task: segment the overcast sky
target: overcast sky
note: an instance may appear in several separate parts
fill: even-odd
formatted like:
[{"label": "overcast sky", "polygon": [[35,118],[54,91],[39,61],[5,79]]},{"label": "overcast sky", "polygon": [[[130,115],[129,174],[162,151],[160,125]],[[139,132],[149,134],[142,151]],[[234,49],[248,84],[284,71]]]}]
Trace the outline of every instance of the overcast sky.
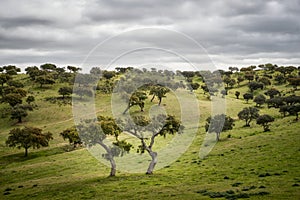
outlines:
[{"label": "overcast sky", "polygon": [[154,64],[177,68],[184,68],[189,62],[199,67],[208,66],[210,58],[217,67],[226,69],[230,66],[245,66],[270,62],[280,65],[300,65],[300,0],[273,1],[255,0],[250,1],[238,0],[193,0],[119,0],[59,0],[44,1],[36,0],[0,0],[0,66],[11,64],[23,67],[33,65],[39,66],[44,63],[54,63],[59,66],[74,65],[85,68],[95,66],[106,67],[110,62],[112,66],[121,66],[150,65]]}]

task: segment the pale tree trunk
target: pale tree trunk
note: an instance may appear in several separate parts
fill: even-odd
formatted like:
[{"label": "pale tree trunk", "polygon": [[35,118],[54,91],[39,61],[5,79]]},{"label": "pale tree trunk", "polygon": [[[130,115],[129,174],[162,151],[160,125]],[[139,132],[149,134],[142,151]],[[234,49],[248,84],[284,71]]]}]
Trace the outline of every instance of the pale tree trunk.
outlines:
[{"label": "pale tree trunk", "polygon": [[106,151],[108,155],[108,157],[107,157],[110,163],[111,167],[110,175],[108,176],[115,176],[116,174],[116,164],[114,159],[110,148],[105,144],[101,141],[99,143]]},{"label": "pale tree trunk", "polygon": [[152,149],[152,147],[154,143],[155,137],[159,134],[157,133],[153,135],[152,134],[151,140],[149,145],[148,147],[144,140],[145,139],[141,139],[142,145],[143,145],[145,149],[151,157],[151,161],[147,170],[146,174],[153,174],[154,169],[157,163],[157,152],[153,152]]},{"label": "pale tree trunk", "polygon": [[123,114],[125,114],[130,108],[129,104],[125,110],[124,110]]},{"label": "pale tree trunk", "polygon": [[116,174],[116,164],[113,158],[109,160],[111,165],[111,169],[110,176],[115,176]]},{"label": "pale tree trunk", "polygon": [[217,132],[216,135],[216,140],[219,141],[220,137],[220,133]]},{"label": "pale tree trunk", "polygon": [[147,170],[146,174],[153,174],[153,171],[157,163],[157,153],[152,151],[152,150],[149,151],[147,150],[152,159]]}]

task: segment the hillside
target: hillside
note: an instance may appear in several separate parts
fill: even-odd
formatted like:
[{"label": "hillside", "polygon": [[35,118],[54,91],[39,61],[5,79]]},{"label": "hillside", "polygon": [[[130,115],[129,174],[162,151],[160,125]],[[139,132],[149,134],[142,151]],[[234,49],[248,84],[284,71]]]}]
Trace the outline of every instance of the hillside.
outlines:
[{"label": "hillside", "polygon": [[[259,115],[267,114],[275,118],[274,122],[270,123],[270,131],[264,132],[264,129],[253,120],[250,127],[244,127],[246,121],[238,119],[238,113],[245,107],[253,107],[257,104],[251,100],[247,103],[242,94],[251,93],[247,83],[256,81],[243,79],[238,85],[238,78],[251,73],[258,77],[257,81],[266,75],[273,76],[270,80],[270,84],[264,84],[264,88],[259,88],[252,91],[253,97],[264,93],[272,88],[276,88],[283,97],[294,95],[299,97],[300,93],[290,80],[279,84],[275,77],[281,74],[280,70],[256,70],[234,71],[228,74],[220,72],[226,87],[226,76],[236,81],[228,88],[228,93],[224,98],[226,102],[226,115],[234,119],[234,125],[232,129],[221,133],[221,138],[205,159],[199,159],[199,151],[206,134],[205,127],[206,119],[212,114],[210,97],[216,96],[222,99],[220,92],[221,86],[212,85],[220,90],[209,96],[200,86],[209,85],[209,79],[203,79],[204,75],[183,73],[183,77],[175,79],[178,83],[186,78],[191,83],[199,83],[198,88],[194,88],[200,112],[200,121],[196,136],[186,152],[173,163],[155,171],[151,176],[143,173],[128,173],[117,171],[116,177],[107,177],[110,169],[95,158],[83,147],[74,148],[59,135],[62,131],[73,126],[74,122],[71,97],[63,98],[58,92],[61,87],[72,87],[76,70],[65,75],[55,74],[53,69],[47,69],[49,74],[39,75],[44,77],[50,74],[56,83],[47,82],[41,86],[36,77],[34,82],[29,74],[18,74],[11,75],[11,80],[17,81],[23,84],[23,89],[27,91],[27,96],[22,99],[24,104],[28,96],[34,96],[36,106],[19,124],[17,119],[10,119],[10,105],[4,102],[0,104],[1,115],[0,124],[0,199],[164,199],[208,199],[212,198],[235,199],[243,198],[256,199],[299,199],[300,175],[299,121],[295,120],[295,113],[287,113],[286,118],[279,112],[279,108],[269,107],[265,102],[259,109]],[[24,149],[10,148],[5,143],[11,129],[31,126],[40,128],[53,134],[53,140],[50,140],[49,146],[38,149],[29,149],[28,157],[24,157]],[[96,91],[95,100],[95,108],[97,115],[112,116],[111,97],[112,89],[116,80],[121,81],[126,75],[121,72],[106,72],[105,79],[101,80]],[[168,92],[162,100],[161,106],[169,113],[180,116],[180,104],[174,92]],[[143,115],[147,116],[152,108],[158,103],[158,99],[150,101],[152,97],[147,89]],[[161,148],[171,140],[173,136],[167,136],[166,139],[159,138],[155,144],[156,150]],[[299,78],[299,69],[294,68],[289,74],[289,80]],[[128,110],[133,115],[141,114],[139,106],[134,106]],[[131,141],[135,147],[129,154],[136,154],[138,142]],[[81,99],[80,95],[72,93],[73,99]],[[241,92],[238,100],[235,95],[236,91]],[[5,82],[3,86],[11,86],[9,82]],[[83,99],[90,99],[89,95],[84,95]],[[87,112],[85,116],[96,114]],[[143,154],[148,160],[148,154]],[[178,88],[183,91],[187,89]],[[265,95],[267,99],[271,98]]]}]

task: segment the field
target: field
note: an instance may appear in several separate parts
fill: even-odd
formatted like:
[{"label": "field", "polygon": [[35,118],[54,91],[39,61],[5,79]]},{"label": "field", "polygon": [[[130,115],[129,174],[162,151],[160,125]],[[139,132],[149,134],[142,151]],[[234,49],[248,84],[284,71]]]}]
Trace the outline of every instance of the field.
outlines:
[{"label": "field", "polygon": [[[30,85],[26,75],[18,75],[18,79],[24,82],[28,91],[35,96],[38,109],[30,112],[22,124],[8,118],[0,118],[0,199],[140,199],[209,199],[213,198],[230,199],[248,198],[253,199],[300,199],[300,169],[299,165],[300,147],[300,126],[299,121],[295,121],[295,116],[284,117],[274,108],[269,109],[264,104],[260,110],[260,114],[270,114],[276,119],[270,126],[271,132],[264,132],[262,127],[253,122],[250,127],[243,127],[245,122],[238,119],[237,114],[242,108],[256,105],[251,99],[248,104],[241,96],[238,100],[234,95],[236,90],[245,93],[248,89],[246,80],[241,86],[230,89],[226,98],[226,115],[230,116],[235,119],[234,129],[221,133],[221,139],[205,159],[199,159],[199,150],[206,134],[204,127],[206,118],[211,114],[211,103],[205,96],[201,88],[195,91],[199,102],[200,118],[200,125],[195,138],[186,152],[173,163],[161,169],[154,171],[154,175],[146,175],[142,173],[127,173],[118,171],[116,177],[108,177],[110,169],[101,163],[84,148],[73,150],[59,135],[63,130],[70,127],[74,124],[71,105],[60,105],[51,103],[43,100],[47,97],[58,96],[57,90],[65,83],[51,85],[41,89],[36,85]],[[29,149],[29,156],[25,158],[23,149],[9,148],[4,144],[9,132],[13,127],[34,126],[53,133],[54,140],[51,141],[49,147],[38,149]],[[109,94],[96,93],[96,106],[97,114],[106,115],[111,115],[111,98]],[[168,93],[162,104],[168,112],[179,112],[178,103],[173,93]],[[151,96],[147,97],[145,111],[158,102],[150,102]],[[163,138],[159,138],[155,148],[164,145]],[[289,86],[279,86],[279,90],[290,90]],[[0,104],[1,110],[8,106],[4,104]],[[130,112],[138,112],[138,108],[133,108]],[[264,93],[261,89],[255,94]],[[134,149],[131,153],[135,153]]]}]

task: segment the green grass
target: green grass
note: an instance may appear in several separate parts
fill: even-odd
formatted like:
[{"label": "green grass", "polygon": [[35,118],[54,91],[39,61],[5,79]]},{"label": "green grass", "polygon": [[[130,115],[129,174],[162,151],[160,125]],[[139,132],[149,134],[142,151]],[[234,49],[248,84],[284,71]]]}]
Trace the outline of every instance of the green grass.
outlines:
[{"label": "green grass", "polygon": [[[299,199],[300,171],[299,165],[300,147],[299,122],[294,121],[294,116],[282,118],[276,108],[267,109],[265,104],[260,110],[261,114],[266,113],[276,117],[275,122],[270,125],[271,131],[264,133],[262,127],[252,122],[250,127],[243,127],[244,121],[236,120],[234,129],[221,134],[221,139],[206,158],[202,160],[199,159],[199,152],[205,133],[204,129],[205,119],[211,114],[211,102],[207,100],[200,88],[196,93],[199,99],[200,119],[200,126],[195,139],[187,151],[173,163],[159,170],[155,171],[154,175],[148,176],[142,173],[133,174],[121,172],[117,172],[117,177],[106,177],[109,173],[109,168],[102,164],[84,148],[68,152],[68,144],[59,136],[59,132],[74,124],[71,105],[60,106],[44,101],[46,96],[58,96],[57,91],[61,85],[57,84],[46,89],[40,89],[35,86],[28,86],[34,94],[38,94],[37,103],[39,109],[29,113],[23,124],[18,124],[7,118],[0,118],[0,199],[207,199],[217,194],[229,195],[233,191],[233,195],[249,195],[250,199]],[[28,125],[40,127],[47,131],[53,132],[54,138],[49,147],[35,150],[30,148],[28,158],[23,158],[23,150],[14,149],[6,147],[5,143],[9,130],[14,127],[18,127]],[[233,93],[238,89],[242,94],[249,89],[245,86],[230,90],[226,100],[226,113],[237,120],[237,114],[243,107],[256,105],[251,101],[247,104],[242,98],[236,99]],[[111,115],[110,95],[97,94],[96,109],[101,115]],[[178,104],[173,94],[169,94],[163,101],[164,106],[167,111],[174,114],[178,114]],[[159,139],[155,148],[161,148],[168,140]],[[148,109],[157,102],[150,103],[150,96],[145,107]],[[137,113],[139,108],[133,108],[130,112]],[[281,85],[279,89],[285,89]],[[147,153],[143,156],[148,157]]]}]

